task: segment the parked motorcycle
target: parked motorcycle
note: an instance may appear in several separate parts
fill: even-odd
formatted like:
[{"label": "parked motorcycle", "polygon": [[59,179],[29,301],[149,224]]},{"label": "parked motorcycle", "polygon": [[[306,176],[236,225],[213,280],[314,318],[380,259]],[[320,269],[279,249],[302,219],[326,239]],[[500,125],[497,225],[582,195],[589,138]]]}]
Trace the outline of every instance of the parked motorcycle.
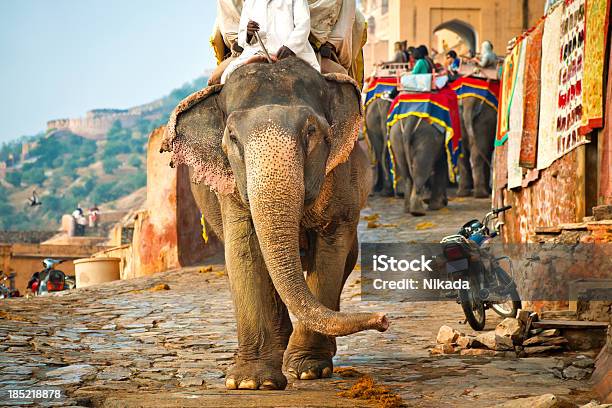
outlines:
[{"label": "parked motorcycle", "polygon": [[[16,275],[13,273],[7,276],[4,272],[0,271],[0,299],[12,298],[16,297],[20,297],[20,292],[14,288],[14,282],[12,281]],[[6,285],[8,281],[8,286]]]},{"label": "parked motorcycle", "polygon": [[72,289],[75,287],[75,281],[74,277],[66,275],[63,271],[54,268],[56,266],[66,261],[49,258],[43,260],[43,264],[45,268],[41,271],[33,274],[27,286],[36,296],[44,295],[49,293]]},{"label": "parked motorcycle", "polygon": [[[521,302],[513,277],[512,262],[508,256],[496,257],[490,251],[490,244],[492,239],[499,235],[499,224],[490,229],[491,222],[498,218],[499,214],[511,209],[511,205],[488,212],[482,221],[472,220],[463,225],[457,234],[444,237],[441,242],[444,246],[443,250],[446,261],[446,271],[453,280],[469,281],[469,289],[458,289],[458,301],[461,305],[467,321],[473,329],[479,331],[484,329],[486,319],[485,311],[490,308],[503,317],[516,317],[517,312],[521,307]],[[509,265],[509,274],[501,265],[502,260]]]}]

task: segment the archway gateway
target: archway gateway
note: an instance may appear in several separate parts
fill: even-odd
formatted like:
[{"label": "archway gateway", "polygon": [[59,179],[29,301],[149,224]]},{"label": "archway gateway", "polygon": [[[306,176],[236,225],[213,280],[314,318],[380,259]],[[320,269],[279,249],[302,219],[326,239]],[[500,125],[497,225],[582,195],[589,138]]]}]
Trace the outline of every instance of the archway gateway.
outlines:
[{"label": "archway gateway", "polygon": [[442,23],[433,29],[434,40],[433,47],[440,53],[444,52],[449,49],[453,49],[459,53],[457,54],[467,54],[469,51],[475,53],[477,49],[477,35],[475,29],[469,24],[463,21],[457,19],[453,19]]}]

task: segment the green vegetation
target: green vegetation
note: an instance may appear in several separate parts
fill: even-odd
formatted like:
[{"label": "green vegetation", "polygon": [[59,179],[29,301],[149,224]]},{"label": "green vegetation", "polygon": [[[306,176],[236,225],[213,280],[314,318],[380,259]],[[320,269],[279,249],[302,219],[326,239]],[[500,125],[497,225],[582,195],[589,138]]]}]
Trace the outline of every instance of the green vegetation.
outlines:
[{"label": "green vegetation", "polygon": [[[192,93],[206,86],[207,78],[203,77],[174,90],[160,101],[161,108],[152,115],[139,118],[136,123],[128,127],[117,121],[110,128],[105,139],[97,142],[67,132],[51,130],[0,145],[0,161],[6,162],[8,166],[4,185],[0,185],[0,230],[27,230],[56,229],[63,214],[71,213],[80,202],[84,206],[95,204],[102,205],[125,196],[146,185],[146,147],[149,134],[158,127],[166,123],[171,112],[180,101]],[[30,207],[22,199],[24,190],[30,192],[37,189],[42,206]],[[25,143],[29,143],[27,157],[21,162],[22,149]]]}]

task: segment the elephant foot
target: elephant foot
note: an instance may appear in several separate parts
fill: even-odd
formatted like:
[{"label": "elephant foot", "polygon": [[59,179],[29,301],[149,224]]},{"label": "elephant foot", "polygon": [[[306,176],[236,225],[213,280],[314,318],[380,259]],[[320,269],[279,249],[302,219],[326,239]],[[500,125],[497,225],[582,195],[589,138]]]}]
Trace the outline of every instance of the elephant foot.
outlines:
[{"label": "elephant foot", "polygon": [[472,195],[472,193],[471,189],[458,188],[457,193],[456,192],[457,197],[467,197]]},{"label": "elephant foot", "polygon": [[225,385],[228,390],[282,390],[286,388],[287,380],[282,371],[276,364],[267,363],[260,360],[250,361],[243,361],[237,360],[234,366],[228,370],[226,377]]},{"label": "elephant foot", "polygon": [[398,191],[397,193],[396,191],[395,197],[398,198],[404,198],[405,196],[404,192],[400,191]]},{"label": "elephant foot", "polygon": [[428,204],[428,209],[434,211],[440,210],[446,206],[445,201],[446,200],[436,200],[434,201],[430,201]]},{"label": "elephant foot", "polygon": [[[332,376],[333,370],[332,358],[335,353],[335,343],[334,339],[326,339],[322,341],[329,344],[318,344],[315,346],[305,346],[303,342],[301,346],[292,346],[291,341],[284,355],[283,367],[288,374],[294,378],[304,380],[308,380],[324,378],[328,378]],[[314,339],[309,340],[316,340],[317,335]]]},{"label": "elephant foot", "polygon": [[474,192],[474,197],[477,198],[489,198],[489,194],[488,190],[484,189],[476,189]]},{"label": "elephant foot", "polygon": [[394,197],[395,193],[392,188],[385,188],[380,191],[380,196],[385,197]]},{"label": "elephant foot", "polygon": [[425,209],[423,205],[423,201],[419,198],[411,200],[410,209],[410,213],[414,216],[422,216],[426,215]]}]

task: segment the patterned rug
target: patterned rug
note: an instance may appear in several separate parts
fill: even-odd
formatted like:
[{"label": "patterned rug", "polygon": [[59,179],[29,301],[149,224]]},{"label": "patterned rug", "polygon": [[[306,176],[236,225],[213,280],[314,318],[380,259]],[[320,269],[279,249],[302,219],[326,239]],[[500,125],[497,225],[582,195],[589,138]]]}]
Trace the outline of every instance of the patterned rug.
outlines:
[{"label": "patterned rug", "polygon": [[521,40],[515,47],[518,51],[518,57],[516,60],[516,75],[514,88],[508,118],[508,129],[506,137],[508,141],[508,189],[519,187],[522,185],[522,169],[519,165],[521,142],[523,131],[523,100],[525,65],[527,44],[525,40]]}]

